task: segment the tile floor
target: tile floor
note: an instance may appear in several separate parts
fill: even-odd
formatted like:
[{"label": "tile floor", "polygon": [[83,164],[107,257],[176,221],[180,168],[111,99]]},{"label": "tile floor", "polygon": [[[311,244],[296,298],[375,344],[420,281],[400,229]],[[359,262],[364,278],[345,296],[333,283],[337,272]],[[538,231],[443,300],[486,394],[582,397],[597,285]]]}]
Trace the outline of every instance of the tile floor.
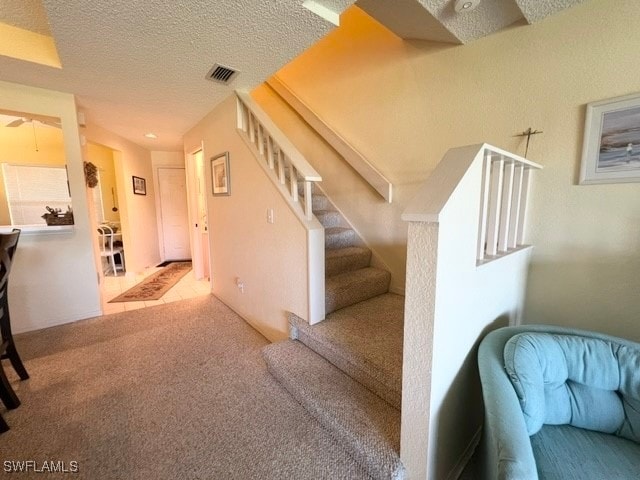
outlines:
[{"label": "tile floor", "polygon": [[120,276],[105,276],[104,281],[101,286],[102,296],[102,307],[104,315],[137,309],[195,297],[210,294],[210,284],[208,280],[197,280],[194,278],[193,271],[189,271],[181,280],[158,300],[150,301],[129,302],[107,303],[113,298],[132,287],[148,276],[161,269],[159,267],[148,268],[143,274],[132,274],[124,275],[120,272]]}]

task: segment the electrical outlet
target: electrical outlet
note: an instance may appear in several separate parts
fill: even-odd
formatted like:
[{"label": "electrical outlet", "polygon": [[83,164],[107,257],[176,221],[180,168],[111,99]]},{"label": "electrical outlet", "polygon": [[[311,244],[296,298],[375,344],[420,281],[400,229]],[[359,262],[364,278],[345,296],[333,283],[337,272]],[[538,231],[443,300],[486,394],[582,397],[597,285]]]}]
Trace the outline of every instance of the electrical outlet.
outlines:
[{"label": "electrical outlet", "polygon": [[237,276],[235,281],[236,285],[241,292],[242,293],[244,293],[244,282],[238,277]]},{"label": "electrical outlet", "polygon": [[267,221],[269,224],[273,224],[274,222],[274,212],[273,208],[268,208],[267,211]]}]

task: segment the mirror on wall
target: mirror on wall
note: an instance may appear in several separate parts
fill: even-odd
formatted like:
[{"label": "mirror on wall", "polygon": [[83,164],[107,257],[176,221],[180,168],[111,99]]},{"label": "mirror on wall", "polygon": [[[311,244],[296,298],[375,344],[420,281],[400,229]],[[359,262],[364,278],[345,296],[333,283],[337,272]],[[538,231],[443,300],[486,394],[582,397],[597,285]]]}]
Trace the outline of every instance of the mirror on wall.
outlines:
[{"label": "mirror on wall", "polygon": [[68,225],[74,223],[71,211],[71,200],[67,175],[64,144],[60,118],[0,109],[0,225],[18,226],[33,225]]}]

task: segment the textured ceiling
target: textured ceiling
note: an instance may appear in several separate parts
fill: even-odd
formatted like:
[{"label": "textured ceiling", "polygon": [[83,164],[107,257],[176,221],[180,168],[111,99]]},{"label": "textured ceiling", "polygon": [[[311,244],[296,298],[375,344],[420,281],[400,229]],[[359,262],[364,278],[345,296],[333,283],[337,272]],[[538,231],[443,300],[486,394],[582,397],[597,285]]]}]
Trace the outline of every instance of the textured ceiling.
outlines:
[{"label": "textured ceiling", "polygon": [[399,0],[392,2],[385,0],[358,0],[357,5],[397,34],[403,38],[464,44],[501,30],[520,20],[532,23],[577,4],[586,0],[482,0],[475,10],[457,13],[454,8],[455,0]]},{"label": "textured ceiling", "polygon": [[41,0],[0,0],[0,22],[4,23],[40,34],[50,36],[50,32],[46,14]]},{"label": "textured ceiling", "polygon": [[525,18],[530,24],[541,20],[550,15],[560,12],[560,11],[580,3],[585,0],[515,0],[523,14]]},{"label": "textured ceiling", "polygon": [[[327,33],[333,26],[302,7],[302,1],[292,0],[257,2],[250,0],[218,0],[214,2],[158,0],[135,2],[128,0],[43,0],[63,68],[59,70],[0,56],[0,80],[74,93],[90,121],[148,148],[159,150],[182,150],[182,135],[236,88],[252,88]],[[229,87],[205,80],[205,76],[215,62],[238,69],[240,74]],[[159,138],[155,141],[143,138],[145,132],[155,132]]]},{"label": "textured ceiling", "polygon": [[[53,36],[62,65],[62,70],[0,56],[0,80],[51,89],[75,94],[88,120],[151,150],[182,150],[182,135],[235,89],[249,89],[259,84],[335,27],[303,6],[304,0],[218,0],[207,2],[200,0],[144,0],[0,0],[0,22]],[[356,4],[403,38],[417,38],[443,42],[462,43],[490,34],[524,18],[530,23],[584,0],[484,0],[475,11],[455,14],[452,0],[361,0]],[[240,73],[228,87],[204,79],[214,62],[237,69]],[[353,0],[311,0],[323,7],[337,12],[351,4]],[[148,132],[157,133],[158,140],[146,139],[143,135]]]}]

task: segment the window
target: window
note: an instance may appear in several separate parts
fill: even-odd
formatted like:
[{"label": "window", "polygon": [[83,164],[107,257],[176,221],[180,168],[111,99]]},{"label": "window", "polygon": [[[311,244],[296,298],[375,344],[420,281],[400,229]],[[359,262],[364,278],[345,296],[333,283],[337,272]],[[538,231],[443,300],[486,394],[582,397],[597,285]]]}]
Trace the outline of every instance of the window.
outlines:
[{"label": "window", "polygon": [[29,225],[46,224],[42,216],[46,211],[46,207],[58,208],[65,212],[71,204],[66,167],[14,165],[3,163],[2,167],[6,194],[9,210],[12,225]]}]

